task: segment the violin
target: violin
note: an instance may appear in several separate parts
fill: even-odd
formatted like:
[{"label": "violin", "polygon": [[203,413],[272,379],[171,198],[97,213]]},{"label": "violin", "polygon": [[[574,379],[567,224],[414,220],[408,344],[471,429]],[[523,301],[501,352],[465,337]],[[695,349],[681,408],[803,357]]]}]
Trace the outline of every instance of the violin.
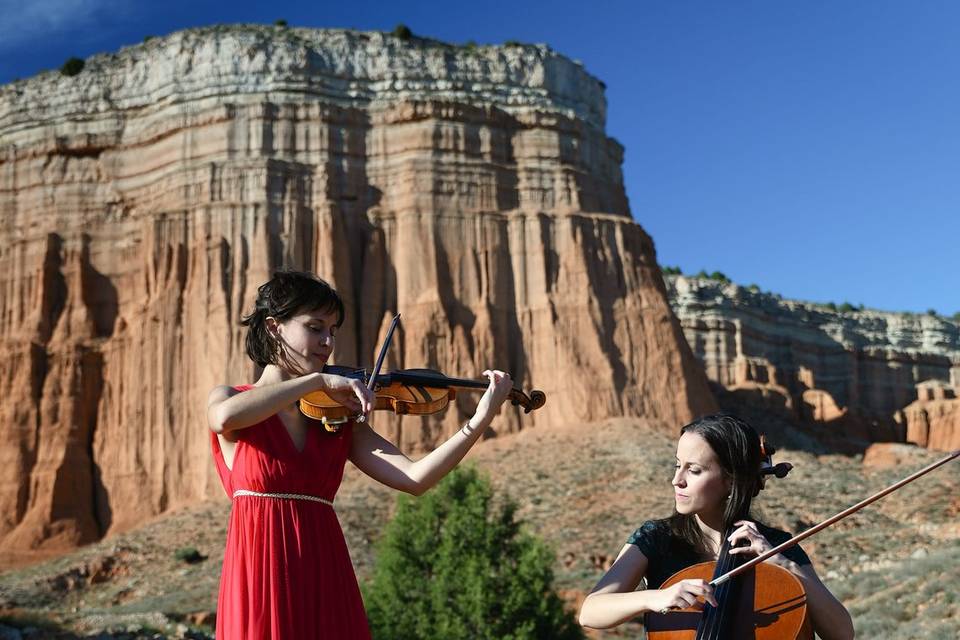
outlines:
[{"label": "violin", "polygon": [[[741,559],[731,562],[726,541],[716,562],[706,562],[690,566],[676,573],[665,581],[661,588],[666,588],[684,579],[711,579],[709,583],[713,587],[717,608],[703,602],[703,609],[692,608],[646,613],[645,624],[649,640],[718,640],[726,638],[752,638],[756,640],[792,639],[813,640],[813,631],[806,609],[806,594],[799,580],[788,571],[765,561],[868,505],[946,463],[960,457],[960,449],[952,453],[769,550],[745,562]],[[779,476],[774,466],[763,472]]]},{"label": "violin", "polygon": [[[363,380],[367,388],[375,393],[374,410],[391,410],[398,415],[426,415],[442,411],[456,395],[457,389],[486,390],[489,382],[447,377],[442,373],[428,369],[409,369],[380,374],[380,370],[393,334],[399,322],[400,314],[396,314],[392,321],[373,370],[336,366],[326,366],[323,372]],[[328,432],[336,433],[344,423],[355,417],[358,422],[364,421],[364,416],[354,416],[351,411],[334,400],[322,390],[306,394],[299,402],[300,412],[308,417],[321,421]],[[527,394],[514,387],[508,396],[514,406],[522,406],[526,414],[545,405],[546,396],[542,391],[534,390]]]},{"label": "violin", "polygon": [[[372,387],[376,397],[374,410],[388,410],[400,415],[425,415],[443,411],[456,396],[457,390],[484,390],[489,386],[487,381],[453,378],[431,369],[405,369],[378,375]],[[301,412],[306,416],[322,422],[327,430],[333,432],[342,424],[354,417],[352,412],[331,398],[324,391],[314,391],[301,398],[299,404]],[[543,407],[547,398],[542,391],[533,390],[528,393],[514,387],[508,396],[513,405],[522,407],[526,414]],[[369,370],[340,366],[326,366],[323,372],[361,380],[368,386],[372,375]]]}]

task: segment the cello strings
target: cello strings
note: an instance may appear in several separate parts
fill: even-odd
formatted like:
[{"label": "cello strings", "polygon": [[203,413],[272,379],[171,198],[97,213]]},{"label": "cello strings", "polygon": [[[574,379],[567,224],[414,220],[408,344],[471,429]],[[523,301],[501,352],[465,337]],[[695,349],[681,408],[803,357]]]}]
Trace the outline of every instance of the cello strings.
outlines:
[{"label": "cello strings", "polygon": [[[697,640],[719,640],[727,629],[730,618],[733,614],[730,609],[733,605],[732,601],[738,593],[741,581],[730,580],[717,586],[715,590],[715,597],[718,607],[706,605],[697,636]],[[729,553],[731,545],[725,538],[720,550],[715,570],[715,576],[725,574],[744,562],[743,558],[738,555]]]}]

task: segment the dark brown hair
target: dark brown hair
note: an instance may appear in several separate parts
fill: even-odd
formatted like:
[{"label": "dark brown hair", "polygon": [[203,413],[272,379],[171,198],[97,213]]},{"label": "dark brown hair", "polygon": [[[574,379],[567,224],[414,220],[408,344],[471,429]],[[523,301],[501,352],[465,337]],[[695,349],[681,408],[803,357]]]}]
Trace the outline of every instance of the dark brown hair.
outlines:
[{"label": "dark brown hair", "polygon": [[242,325],[248,327],[245,343],[247,354],[260,368],[271,364],[280,365],[283,351],[279,342],[266,328],[266,317],[272,317],[281,322],[301,312],[320,310],[324,312],[335,312],[337,316],[336,327],[344,322],[344,306],[341,298],[329,284],[311,273],[288,270],[276,271],[270,281],[259,287],[254,311],[242,319]]},{"label": "dark brown hair", "polygon": [[[729,414],[713,414],[699,419],[682,427],[680,434],[693,433],[704,439],[714,452],[725,475],[731,482],[731,490],[724,507],[723,520],[724,533],[735,521],[752,518],[750,510],[752,501],[762,486],[761,468],[762,456],[759,435],[750,425],[741,419]],[[693,514],[681,514],[675,511],[668,521],[673,534],[681,538],[698,550],[706,550],[703,534]]]}]

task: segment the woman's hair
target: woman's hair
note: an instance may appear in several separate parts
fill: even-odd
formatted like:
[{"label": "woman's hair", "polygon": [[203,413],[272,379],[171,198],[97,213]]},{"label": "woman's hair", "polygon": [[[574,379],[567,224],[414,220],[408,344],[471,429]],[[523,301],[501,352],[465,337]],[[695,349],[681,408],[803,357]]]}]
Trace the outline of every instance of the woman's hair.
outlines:
[{"label": "woman's hair", "polygon": [[284,352],[278,339],[267,330],[266,317],[272,317],[281,323],[298,313],[319,310],[326,312],[335,312],[337,317],[336,326],[340,326],[344,319],[344,306],[341,298],[329,284],[311,273],[288,270],[276,271],[270,280],[259,287],[254,311],[242,319],[242,325],[248,327],[245,344],[248,356],[261,368],[271,364],[283,366]]},{"label": "woman's hair", "polygon": [[[750,512],[751,503],[762,487],[761,465],[764,455],[761,449],[761,439],[755,430],[746,422],[730,414],[713,414],[699,419],[682,427],[680,434],[693,433],[703,438],[714,452],[725,475],[731,482],[731,489],[724,506],[723,521],[724,531],[728,530],[735,521],[752,518]],[[680,514],[675,511],[668,521],[672,532],[698,549],[705,548],[702,532],[695,519],[693,514]],[[773,449],[767,444],[766,453],[772,455]]]}]

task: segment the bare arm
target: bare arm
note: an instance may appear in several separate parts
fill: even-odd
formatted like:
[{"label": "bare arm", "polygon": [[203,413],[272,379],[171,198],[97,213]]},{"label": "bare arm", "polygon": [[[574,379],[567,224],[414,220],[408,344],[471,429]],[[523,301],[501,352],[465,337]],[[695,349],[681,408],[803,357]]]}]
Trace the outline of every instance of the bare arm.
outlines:
[{"label": "bare arm", "polygon": [[684,608],[694,605],[698,596],[702,596],[715,605],[711,588],[702,580],[684,580],[666,589],[650,589],[635,591],[648,568],[648,559],[639,548],[632,544],[627,544],[621,550],[615,562],[583,602],[578,619],[582,626],[592,628],[611,628],[650,611],[659,611],[667,607]]},{"label": "bare arm", "polygon": [[793,573],[801,582],[806,593],[807,601],[807,609],[810,614],[812,624],[817,636],[823,640],[848,640],[854,638],[854,630],[851,616],[847,610],[826,587],[819,578],[812,565],[798,565],[788,560],[783,566]]},{"label": "bare arm", "polygon": [[648,559],[636,546],[627,543],[621,550],[612,566],[601,579],[583,602],[579,615],[579,621],[582,626],[593,628],[607,628],[616,626],[652,608],[643,591],[634,591],[647,571]]},{"label": "bare arm", "polygon": [[313,391],[322,390],[339,402],[358,413],[372,410],[372,395],[360,381],[336,375],[311,373],[291,379],[252,388],[242,393],[226,386],[218,386],[211,391],[208,400],[207,418],[210,429],[228,439],[230,433],[256,424],[292,405],[303,396]]},{"label": "bare arm", "polygon": [[495,416],[512,387],[509,375],[494,371],[485,373],[490,379],[490,384],[479,403],[475,414],[465,426],[434,450],[419,460],[413,461],[399,450],[395,445],[378,434],[365,423],[354,426],[350,457],[351,462],[367,475],[386,485],[413,495],[421,495],[432,487],[458,463],[476,442]]}]

